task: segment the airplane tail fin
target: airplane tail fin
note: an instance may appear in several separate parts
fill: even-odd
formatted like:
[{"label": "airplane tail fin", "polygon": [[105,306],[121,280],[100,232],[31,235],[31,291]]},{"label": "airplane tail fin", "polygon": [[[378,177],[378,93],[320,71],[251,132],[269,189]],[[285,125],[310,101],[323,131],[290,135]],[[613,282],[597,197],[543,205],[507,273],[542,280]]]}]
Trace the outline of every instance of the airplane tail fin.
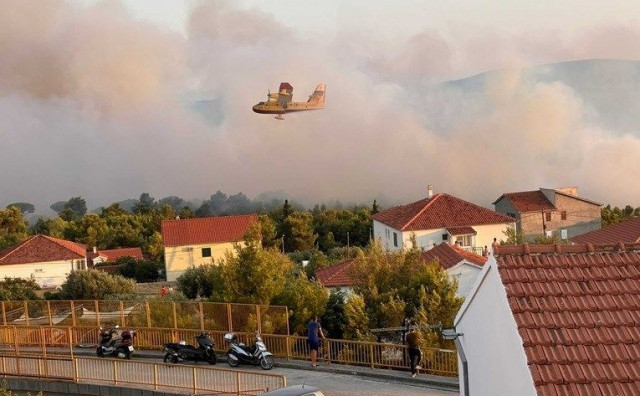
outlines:
[{"label": "airplane tail fin", "polygon": [[320,107],[324,107],[325,101],[325,95],[326,85],[325,83],[321,83],[319,84],[318,84],[315,90],[309,98],[308,102],[312,104],[314,104]]}]

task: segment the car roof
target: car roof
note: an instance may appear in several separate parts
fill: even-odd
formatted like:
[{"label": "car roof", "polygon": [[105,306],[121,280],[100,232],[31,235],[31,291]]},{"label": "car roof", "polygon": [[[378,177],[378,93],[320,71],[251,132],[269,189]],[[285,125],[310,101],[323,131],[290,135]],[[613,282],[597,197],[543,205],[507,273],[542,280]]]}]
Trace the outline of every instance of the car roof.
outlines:
[{"label": "car roof", "polygon": [[311,395],[320,390],[320,389],[314,386],[308,385],[294,385],[286,387],[277,389],[273,391],[262,394],[262,396],[300,396]]}]

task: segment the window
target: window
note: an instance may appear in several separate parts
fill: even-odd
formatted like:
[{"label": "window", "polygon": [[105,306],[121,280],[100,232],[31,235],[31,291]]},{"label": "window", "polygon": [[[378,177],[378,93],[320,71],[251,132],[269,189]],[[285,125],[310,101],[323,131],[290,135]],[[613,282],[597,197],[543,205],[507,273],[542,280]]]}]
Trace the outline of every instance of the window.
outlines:
[{"label": "window", "polygon": [[202,248],[202,257],[211,257],[211,248]]},{"label": "window", "polygon": [[394,247],[397,247],[398,245],[397,233],[395,231],[393,234],[393,239]]},{"label": "window", "polygon": [[545,220],[547,221],[551,221],[551,212],[547,212],[546,214],[545,212]]},{"label": "window", "polygon": [[567,212],[563,210],[562,212],[561,210],[561,220],[566,220],[567,218]]},{"label": "window", "polygon": [[457,236],[456,238],[456,242],[458,242],[461,247],[466,247],[473,246],[473,240],[472,242],[473,236],[471,235],[465,235],[461,236]]},{"label": "window", "polygon": [[507,215],[515,219],[516,218],[516,214],[511,212],[510,212],[508,213],[507,214]]},{"label": "window", "polygon": [[444,233],[446,234],[442,234],[442,239],[443,241],[447,241],[448,239],[448,234]]}]

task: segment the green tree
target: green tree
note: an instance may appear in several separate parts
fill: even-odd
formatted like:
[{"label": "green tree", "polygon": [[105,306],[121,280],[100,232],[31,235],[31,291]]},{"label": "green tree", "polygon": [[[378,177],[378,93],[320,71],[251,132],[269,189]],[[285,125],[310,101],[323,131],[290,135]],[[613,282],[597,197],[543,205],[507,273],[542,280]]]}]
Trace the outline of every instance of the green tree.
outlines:
[{"label": "green tree", "polygon": [[156,230],[149,239],[147,254],[150,259],[155,261],[162,262],[164,253],[164,247],[161,233]]},{"label": "green tree", "polygon": [[321,320],[322,325],[325,331],[325,335],[329,338],[339,339],[343,338],[346,325],[345,304],[346,294],[340,290],[332,290],[327,301],[324,314],[322,315]]},{"label": "green tree", "polygon": [[317,237],[314,233],[312,222],[312,217],[310,213],[297,211],[286,217],[283,227],[290,233],[284,235],[285,251],[290,252],[308,250],[314,247],[315,241]]},{"label": "green tree", "polygon": [[64,232],[68,225],[66,221],[59,217],[53,218],[53,219],[41,217],[37,220],[32,229],[32,234],[39,234],[46,235],[57,238],[64,238]]},{"label": "green tree", "polygon": [[264,215],[259,216],[260,230],[260,237],[263,248],[274,248],[278,246],[278,241],[276,238],[276,222],[270,218],[271,217]]},{"label": "green tree", "polygon": [[379,206],[378,205],[376,199],[374,199],[372,206],[371,213],[372,215],[380,212]]},{"label": "green tree", "polygon": [[159,280],[164,269],[164,266],[160,263],[154,261],[138,260],[132,257],[121,257],[116,260],[116,265],[122,266],[118,270],[118,274],[126,278],[134,279],[136,282],[140,283],[155,282]]},{"label": "green tree", "polygon": [[0,281],[0,300],[36,300],[40,299],[35,292],[41,288],[40,287],[33,278],[28,279],[20,278],[15,278],[5,277],[4,280]]},{"label": "green tree", "polygon": [[4,210],[0,210],[0,250],[15,245],[28,238],[28,225],[23,219],[21,210],[16,206],[11,206]]},{"label": "green tree", "polygon": [[80,218],[86,214],[87,210],[86,201],[79,196],[77,197],[73,197],[63,205],[63,210],[69,209],[73,215],[74,218]]},{"label": "green tree", "polygon": [[314,314],[320,316],[324,313],[328,296],[326,290],[317,282],[308,280],[307,277],[300,274],[291,273],[286,279],[285,287],[281,290],[280,294],[276,296],[272,299],[272,303],[276,305],[284,305],[288,307],[290,311],[290,325],[291,331],[295,334],[305,334],[307,323]]},{"label": "green tree", "polygon": [[66,280],[62,285],[59,294],[62,299],[75,300],[103,300],[108,296],[124,294],[131,294],[135,293],[135,281],[123,277],[119,275],[111,275],[105,272],[92,269],[87,270],[73,271],[68,275]]},{"label": "green tree", "polygon": [[147,214],[154,210],[156,208],[157,204],[156,200],[148,193],[142,193],[139,198],[138,203],[134,204],[133,211],[134,213],[138,213]]},{"label": "green tree", "polygon": [[16,203],[12,203],[6,206],[7,209],[12,206],[16,206],[20,209],[21,213],[33,213],[35,210],[34,204],[22,202],[18,202]]}]

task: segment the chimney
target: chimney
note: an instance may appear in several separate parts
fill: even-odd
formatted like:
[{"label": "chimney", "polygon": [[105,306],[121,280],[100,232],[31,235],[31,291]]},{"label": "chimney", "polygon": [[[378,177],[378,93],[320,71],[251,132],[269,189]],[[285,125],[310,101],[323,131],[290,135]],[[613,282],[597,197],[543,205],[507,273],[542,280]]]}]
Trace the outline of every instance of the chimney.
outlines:
[{"label": "chimney", "polygon": [[95,246],[93,246],[93,253],[96,254],[97,254],[97,247]]},{"label": "chimney", "polygon": [[428,197],[429,199],[433,197],[433,186],[430,184],[428,184]]}]

